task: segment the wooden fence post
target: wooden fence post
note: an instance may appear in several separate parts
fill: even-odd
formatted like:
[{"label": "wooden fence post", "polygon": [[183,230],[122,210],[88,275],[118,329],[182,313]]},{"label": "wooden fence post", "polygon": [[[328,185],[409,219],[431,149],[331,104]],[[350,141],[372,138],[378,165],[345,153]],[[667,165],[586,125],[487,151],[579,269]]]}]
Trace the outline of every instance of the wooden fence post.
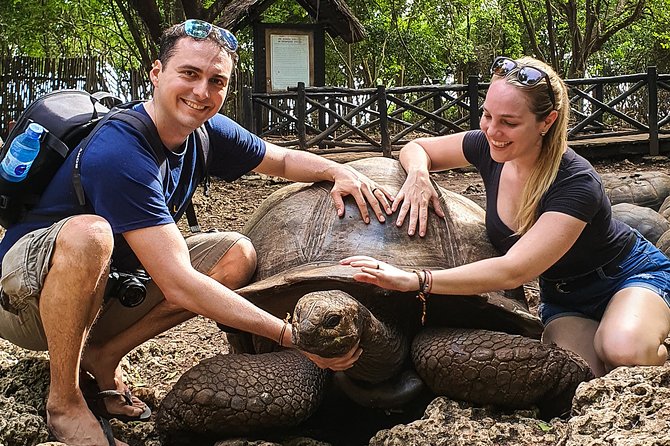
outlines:
[{"label": "wooden fence post", "polygon": [[[604,88],[603,84],[597,84],[595,87],[594,91],[595,99],[600,102],[604,102]],[[603,133],[603,126],[599,125],[597,130],[594,132],[599,133]],[[602,117],[603,113],[599,113],[599,117]]]},{"label": "wooden fence post", "polygon": [[253,125],[254,124],[253,117],[253,103],[252,88],[248,86],[243,86],[243,107],[241,115],[242,117],[242,125],[248,130],[254,132]]},{"label": "wooden fence post", "polygon": [[392,157],[392,150],[389,133],[388,124],[387,107],[386,90],[384,85],[377,85],[377,102],[380,124],[381,145],[383,156],[390,158]]},{"label": "wooden fence post", "polygon": [[[253,132],[259,135],[263,132],[264,122],[268,120],[267,117],[269,115],[269,111],[263,108],[258,102],[252,101],[252,110],[253,128]],[[268,98],[268,102],[270,101]]]},{"label": "wooden fence post", "polygon": [[305,123],[306,117],[306,101],[305,82],[298,82],[297,89],[297,95],[295,108],[296,120],[296,129],[300,150],[307,150],[306,137],[306,127]]},{"label": "wooden fence post", "polygon": [[469,75],[468,80],[469,114],[470,112],[470,130],[479,129],[479,102],[478,87],[479,79],[478,75]]},{"label": "wooden fence post", "polygon": [[[442,97],[440,93],[438,91],[433,98],[433,111],[436,111],[440,109],[442,105]],[[434,121],[434,131],[439,134],[443,131],[444,126],[437,121]]]},{"label": "wooden fence post", "polygon": [[657,70],[656,66],[649,66],[647,70],[648,88],[648,112],[649,142],[649,151],[650,155],[655,156],[659,155],[660,151],[659,144],[658,117],[658,101]]}]

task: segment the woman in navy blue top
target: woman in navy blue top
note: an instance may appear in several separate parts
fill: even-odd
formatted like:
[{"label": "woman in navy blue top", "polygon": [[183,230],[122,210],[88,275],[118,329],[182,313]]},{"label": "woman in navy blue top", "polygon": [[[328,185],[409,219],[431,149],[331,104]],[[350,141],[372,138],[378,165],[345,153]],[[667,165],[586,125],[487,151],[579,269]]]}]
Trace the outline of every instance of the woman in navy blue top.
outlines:
[{"label": "woman in navy blue top", "polygon": [[361,269],[354,276],[357,280],[400,291],[417,290],[423,283],[425,292],[442,295],[466,295],[513,288],[539,277],[541,301],[539,312],[545,326],[542,340],[576,352],[587,361],[597,377],[620,365],[662,365],[669,355],[663,342],[670,330],[669,286],[670,261],[650,243],[628,226],[612,218],[610,205],[599,176],[587,161],[567,146],[569,103],[566,85],[548,65],[529,57],[515,60],[500,56],[491,67],[492,81],[485,100],[480,130],[420,139],[408,143],[400,152],[400,161],[409,175],[391,207],[399,211],[397,225],[401,226],[407,217],[409,235],[425,236],[428,209],[431,205],[440,216],[444,216],[428,172],[473,165],[478,169],[486,187],[486,229],[491,242],[503,255],[450,269],[417,274],[399,269],[367,256],[350,257],[341,262]]}]

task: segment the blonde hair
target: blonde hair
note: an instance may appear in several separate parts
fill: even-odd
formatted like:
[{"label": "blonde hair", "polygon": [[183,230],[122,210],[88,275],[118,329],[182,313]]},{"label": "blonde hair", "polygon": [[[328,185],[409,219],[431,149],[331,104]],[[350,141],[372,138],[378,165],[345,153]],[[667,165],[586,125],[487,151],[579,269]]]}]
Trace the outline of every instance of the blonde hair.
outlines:
[{"label": "blonde hair", "polygon": [[[538,122],[546,118],[552,110],[556,110],[558,114],[556,119],[543,137],[540,155],[523,189],[521,203],[516,216],[518,227],[515,235],[523,235],[532,227],[539,217],[538,212],[539,204],[541,199],[555,179],[557,175],[562,156],[567,146],[567,133],[569,114],[569,101],[567,88],[564,82],[550,66],[532,57],[524,57],[516,61],[518,66],[504,77],[505,81],[517,87],[527,95],[530,110],[536,117]],[[512,73],[525,66],[534,67],[548,74],[556,104],[552,103],[547,84],[544,79],[533,86],[522,85]]]}]

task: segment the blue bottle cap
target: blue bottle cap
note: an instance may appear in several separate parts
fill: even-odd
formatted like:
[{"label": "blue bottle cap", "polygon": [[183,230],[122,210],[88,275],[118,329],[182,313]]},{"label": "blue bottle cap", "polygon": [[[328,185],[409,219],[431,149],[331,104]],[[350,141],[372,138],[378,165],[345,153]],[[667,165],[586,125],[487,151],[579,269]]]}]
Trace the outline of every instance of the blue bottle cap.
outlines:
[{"label": "blue bottle cap", "polygon": [[32,133],[37,137],[38,137],[45,131],[44,127],[37,123],[30,123],[28,127],[28,131]]}]

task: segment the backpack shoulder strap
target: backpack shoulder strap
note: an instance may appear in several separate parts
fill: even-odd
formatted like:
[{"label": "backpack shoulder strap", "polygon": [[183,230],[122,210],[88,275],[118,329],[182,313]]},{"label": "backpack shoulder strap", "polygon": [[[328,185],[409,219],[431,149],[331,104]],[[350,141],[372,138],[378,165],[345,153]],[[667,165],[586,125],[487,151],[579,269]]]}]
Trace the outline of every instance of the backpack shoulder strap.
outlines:
[{"label": "backpack shoulder strap", "polygon": [[[204,189],[204,195],[208,197],[209,189],[209,176],[208,171],[210,160],[210,143],[209,134],[205,124],[195,130],[197,153],[198,159],[202,170],[202,174]],[[189,228],[192,233],[196,233],[201,232],[194,206],[192,200],[190,199],[186,209],[186,214]]]},{"label": "backpack shoulder strap", "polygon": [[164,153],[161,149],[162,143],[153,123],[150,118],[139,112],[129,109],[122,109],[114,108],[97,124],[91,132],[80,145],[77,153],[73,169],[73,177],[72,179],[78,201],[80,206],[84,206],[86,202],[85,196],[81,182],[81,160],[84,152],[88,146],[92,137],[101,126],[109,120],[114,119],[123,121],[142,133],[147,139],[149,143],[154,157],[161,170],[161,174],[164,178],[167,172],[166,158]]},{"label": "backpack shoulder strap", "polygon": [[200,163],[202,167],[202,174],[205,190],[205,195],[208,196],[209,182],[209,168],[211,163],[210,138],[207,123],[206,123],[194,131],[196,137],[197,151]]}]

